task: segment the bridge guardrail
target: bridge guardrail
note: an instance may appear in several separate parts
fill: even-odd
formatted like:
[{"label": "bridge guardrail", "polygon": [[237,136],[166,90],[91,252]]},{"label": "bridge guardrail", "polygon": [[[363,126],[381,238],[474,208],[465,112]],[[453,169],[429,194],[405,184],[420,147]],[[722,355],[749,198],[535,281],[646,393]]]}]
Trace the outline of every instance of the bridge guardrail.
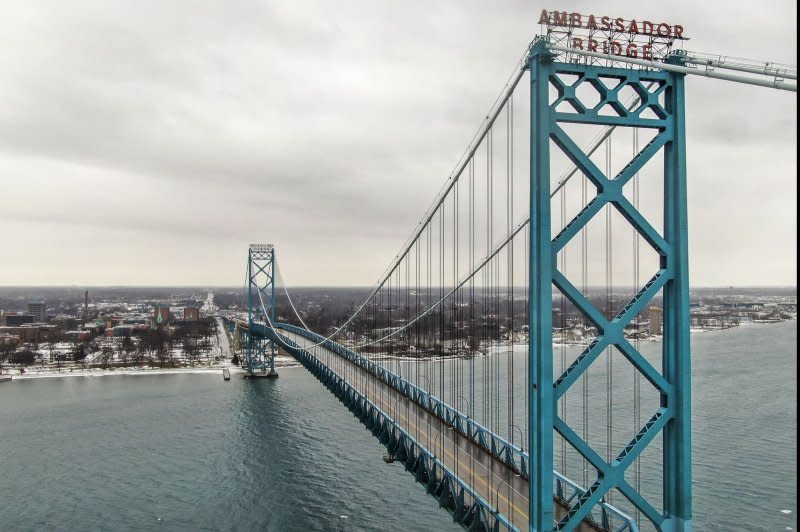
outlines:
[{"label": "bridge guardrail", "polygon": [[[635,519],[629,516],[614,506],[604,502],[591,509],[590,518],[594,523],[598,523],[605,530],[612,530],[616,532],[640,532]],[[587,490],[568,478],[554,470],[554,492],[556,497],[565,504],[569,506],[574,501],[578,499],[585,494]]]}]

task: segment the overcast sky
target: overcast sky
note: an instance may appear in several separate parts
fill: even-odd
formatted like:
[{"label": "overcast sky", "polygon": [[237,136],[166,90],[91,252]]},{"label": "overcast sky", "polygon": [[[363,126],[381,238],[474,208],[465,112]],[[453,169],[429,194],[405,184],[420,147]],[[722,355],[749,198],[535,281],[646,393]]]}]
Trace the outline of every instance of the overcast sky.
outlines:
[{"label": "overcast sky", "polygon": [[[796,9],[794,0],[761,2],[635,1],[580,2],[392,1],[167,1],[0,1],[0,285],[242,285],[248,242],[274,242],[287,283],[298,285],[372,285],[414,227],[454,165],[513,66],[538,30],[539,11],[551,8],[683,24],[691,50],[796,64]],[[687,107],[691,280],[694,285],[794,285],[796,276],[796,93],[693,77],[687,80]]]}]

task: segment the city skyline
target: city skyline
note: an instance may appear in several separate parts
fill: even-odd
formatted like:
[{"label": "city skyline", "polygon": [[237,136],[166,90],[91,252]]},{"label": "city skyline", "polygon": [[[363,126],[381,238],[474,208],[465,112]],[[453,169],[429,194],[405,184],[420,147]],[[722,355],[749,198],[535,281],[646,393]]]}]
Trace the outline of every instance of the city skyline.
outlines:
[{"label": "city skyline", "polygon": [[[796,64],[796,5],[783,1],[773,10],[753,10],[751,4],[735,3],[722,10],[685,1],[643,8],[631,1],[595,9],[573,1],[555,5],[515,3],[491,9],[481,5],[408,3],[398,6],[311,2],[291,5],[160,7],[157,14],[138,4],[53,3],[44,8],[21,4],[6,7],[1,92],[11,104],[0,116],[0,161],[4,198],[0,213],[5,239],[0,282],[4,286],[232,286],[242,281],[248,243],[273,242],[289,286],[370,286],[392,259],[448,175],[512,67],[538,29],[540,9],[605,13],[682,23],[689,38],[686,49]],[[796,95],[707,79],[688,79],[687,112],[691,284],[696,287],[794,286],[796,275]]]}]

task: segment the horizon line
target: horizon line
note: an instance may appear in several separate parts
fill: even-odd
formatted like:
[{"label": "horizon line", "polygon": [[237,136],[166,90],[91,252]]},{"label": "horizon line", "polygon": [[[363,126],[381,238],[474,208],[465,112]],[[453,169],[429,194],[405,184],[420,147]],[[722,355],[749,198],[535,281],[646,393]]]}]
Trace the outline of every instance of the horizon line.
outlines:
[{"label": "horizon line", "polygon": [[[171,284],[101,284],[95,285],[85,284],[24,284],[6,285],[0,284],[0,289],[23,288],[74,288],[78,289],[101,288],[172,288],[197,289],[218,288],[233,289],[244,288],[243,286],[206,284]],[[781,284],[774,285],[770,284],[743,284],[739,285],[691,285],[689,289],[721,289],[744,288],[797,288],[797,285]],[[299,285],[288,287],[292,289],[301,288],[348,288],[373,289],[374,285]],[[614,288],[631,288],[633,284],[619,284]],[[588,285],[588,288],[607,288],[601,284]],[[516,288],[524,288],[525,285],[512,285]],[[509,285],[498,285],[505,288]],[[443,286],[453,286],[449,284]]]}]

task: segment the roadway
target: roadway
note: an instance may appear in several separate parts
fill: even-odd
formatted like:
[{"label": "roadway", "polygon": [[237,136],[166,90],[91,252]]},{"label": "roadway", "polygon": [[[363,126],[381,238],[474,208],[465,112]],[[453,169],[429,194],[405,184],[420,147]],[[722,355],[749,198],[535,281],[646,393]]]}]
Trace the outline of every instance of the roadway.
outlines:
[{"label": "roadway", "polygon": [[[515,474],[508,467],[441,420],[391,387],[327,348],[316,346],[308,350],[346,380],[369,400],[391,417],[422,445],[430,451],[451,471],[473,488],[477,494],[494,506],[501,513],[519,530],[528,530],[528,484],[526,480]],[[311,341],[282,329],[280,333],[300,346],[311,346]]]}]

